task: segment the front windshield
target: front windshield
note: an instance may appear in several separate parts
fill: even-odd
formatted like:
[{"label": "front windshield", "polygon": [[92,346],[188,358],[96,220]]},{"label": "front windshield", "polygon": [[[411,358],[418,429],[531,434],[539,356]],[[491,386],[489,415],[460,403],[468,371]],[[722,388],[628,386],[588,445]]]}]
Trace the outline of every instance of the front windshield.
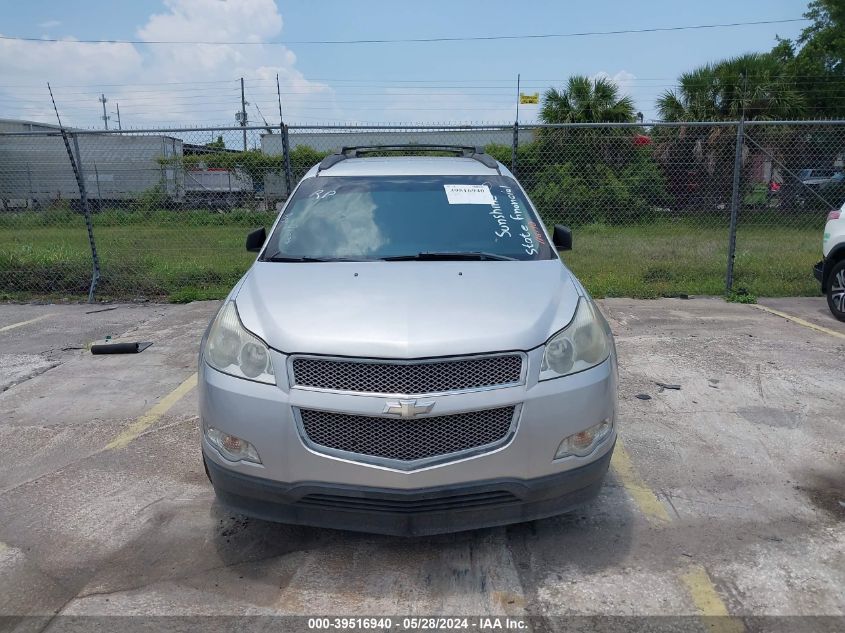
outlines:
[{"label": "front windshield", "polygon": [[269,240],[263,259],[367,260],[408,257],[420,254],[442,254],[481,253],[495,258],[525,260],[549,259],[555,256],[532,209],[513,179],[500,176],[363,176],[359,177],[319,177],[305,180],[296,191]]}]

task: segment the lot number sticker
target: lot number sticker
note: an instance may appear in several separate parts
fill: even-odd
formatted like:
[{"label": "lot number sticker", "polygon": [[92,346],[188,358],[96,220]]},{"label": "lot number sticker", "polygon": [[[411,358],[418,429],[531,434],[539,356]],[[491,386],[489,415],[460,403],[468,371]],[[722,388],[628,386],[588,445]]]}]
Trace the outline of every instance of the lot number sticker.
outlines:
[{"label": "lot number sticker", "polygon": [[444,187],[449,205],[462,204],[478,204],[491,205],[495,202],[488,186],[484,184],[480,185],[445,184]]}]

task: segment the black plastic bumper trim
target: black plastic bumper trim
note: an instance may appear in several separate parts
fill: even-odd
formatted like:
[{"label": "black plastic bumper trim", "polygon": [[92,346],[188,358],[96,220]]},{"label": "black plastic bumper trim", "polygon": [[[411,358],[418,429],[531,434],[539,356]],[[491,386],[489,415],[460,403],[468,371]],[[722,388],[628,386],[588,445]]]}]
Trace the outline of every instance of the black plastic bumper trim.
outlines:
[{"label": "black plastic bumper trim", "polygon": [[825,260],[822,260],[815,264],[813,268],[813,272],[815,277],[820,283],[824,284]]},{"label": "black plastic bumper trim", "polygon": [[471,483],[410,490],[354,486],[321,482],[284,483],[234,472],[203,456],[218,499],[225,506],[240,513],[269,521],[375,533],[417,536],[482,528],[534,520],[568,512],[594,498],[599,492],[608,468],[613,448],[597,460],[578,468],[531,480],[504,478]]}]

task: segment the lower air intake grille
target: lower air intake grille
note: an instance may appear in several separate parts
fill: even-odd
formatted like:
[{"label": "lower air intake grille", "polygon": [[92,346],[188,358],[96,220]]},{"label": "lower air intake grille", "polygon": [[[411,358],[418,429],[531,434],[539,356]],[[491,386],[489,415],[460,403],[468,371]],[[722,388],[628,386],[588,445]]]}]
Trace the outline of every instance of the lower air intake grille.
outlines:
[{"label": "lower air intake grille", "polygon": [[378,497],[356,497],[344,495],[314,494],[307,495],[298,502],[302,505],[331,509],[355,510],[365,512],[381,512],[405,514],[445,511],[458,509],[481,508],[519,502],[518,498],[508,491],[489,491],[487,492],[473,493],[421,499],[393,497],[388,498]]},{"label": "lower air intake grille", "polygon": [[411,420],[364,416],[304,409],[300,410],[304,433],[312,444],[335,450],[382,459],[409,462],[452,454],[499,443],[507,438],[514,416],[515,407],[509,406],[500,408],[448,415],[418,418]]}]

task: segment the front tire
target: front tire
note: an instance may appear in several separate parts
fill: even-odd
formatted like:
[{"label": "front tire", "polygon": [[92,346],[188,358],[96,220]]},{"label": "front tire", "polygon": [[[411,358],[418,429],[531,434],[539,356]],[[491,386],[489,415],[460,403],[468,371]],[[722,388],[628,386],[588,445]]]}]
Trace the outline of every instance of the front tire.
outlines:
[{"label": "front tire", "polygon": [[830,273],[827,285],[828,286],[826,295],[829,308],[835,318],[841,321],[845,321],[845,258],[836,263]]}]

